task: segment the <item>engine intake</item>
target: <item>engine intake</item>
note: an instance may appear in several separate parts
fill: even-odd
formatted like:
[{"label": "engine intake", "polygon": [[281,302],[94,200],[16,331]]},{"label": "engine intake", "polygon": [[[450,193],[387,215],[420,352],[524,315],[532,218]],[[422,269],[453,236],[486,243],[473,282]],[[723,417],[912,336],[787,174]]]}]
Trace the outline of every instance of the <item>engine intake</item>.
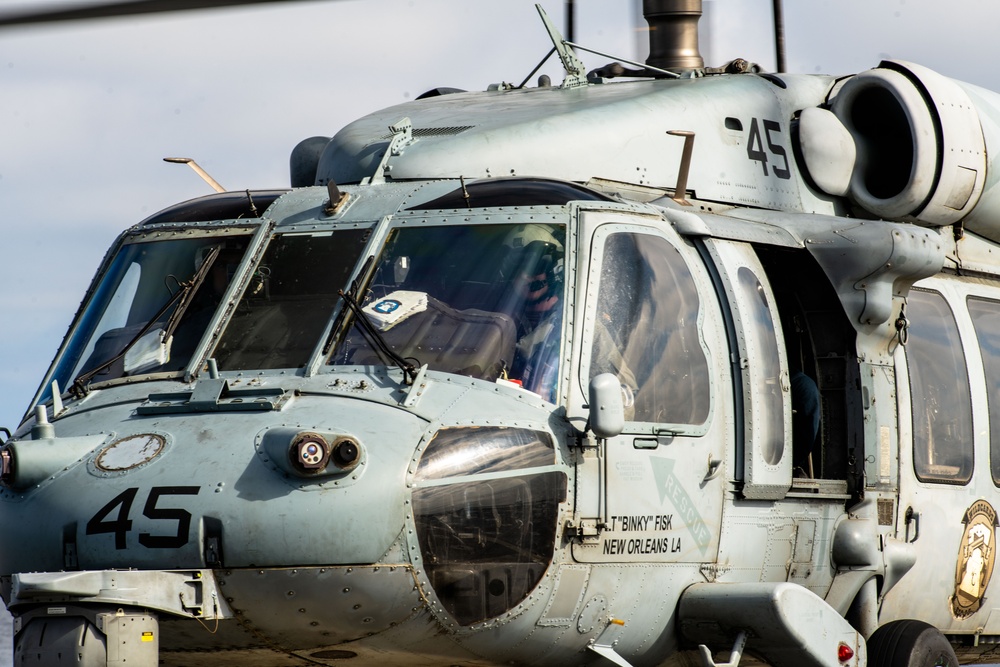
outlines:
[{"label": "engine intake", "polygon": [[[859,74],[846,82],[833,100],[832,111],[853,137],[857,150],[847,196],[862,209],[880,218],[913,221],[929,226],[951,225],[969,215],[980,201],[987,173],[987,143],[976,105],[965,88],[954,81],[921,66],[900,61],[883,61],[878,68]],[[1000,228],[992,232],[1000,239]]]}]

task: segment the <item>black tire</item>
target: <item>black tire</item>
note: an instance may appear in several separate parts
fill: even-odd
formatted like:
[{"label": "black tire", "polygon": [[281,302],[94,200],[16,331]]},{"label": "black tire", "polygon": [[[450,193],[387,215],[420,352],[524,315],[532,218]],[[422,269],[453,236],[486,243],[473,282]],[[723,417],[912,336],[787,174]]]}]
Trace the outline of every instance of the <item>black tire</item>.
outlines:
[{"label": "black tire", "polygon": [[959,662],[950,643],[938,629],[924,622],[908,619],[890,622],[878,628],[867,641],[868,667],[959,667]]}]

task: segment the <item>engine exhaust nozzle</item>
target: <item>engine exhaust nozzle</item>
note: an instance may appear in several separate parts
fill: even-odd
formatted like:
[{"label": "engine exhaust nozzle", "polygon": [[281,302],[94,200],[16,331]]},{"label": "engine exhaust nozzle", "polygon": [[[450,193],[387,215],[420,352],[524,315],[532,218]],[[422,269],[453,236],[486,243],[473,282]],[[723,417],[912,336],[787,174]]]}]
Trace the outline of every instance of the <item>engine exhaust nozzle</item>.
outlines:
[{"label": "engine exhaust nozzle", "polygon": [[650,29],[650,53],[646,62],[648,66],[668,70],[696,69],[704,67],[704,61],[699,51],[698,34],[698,22],[702,15],[702,0],[643,0],[643,12]]}]

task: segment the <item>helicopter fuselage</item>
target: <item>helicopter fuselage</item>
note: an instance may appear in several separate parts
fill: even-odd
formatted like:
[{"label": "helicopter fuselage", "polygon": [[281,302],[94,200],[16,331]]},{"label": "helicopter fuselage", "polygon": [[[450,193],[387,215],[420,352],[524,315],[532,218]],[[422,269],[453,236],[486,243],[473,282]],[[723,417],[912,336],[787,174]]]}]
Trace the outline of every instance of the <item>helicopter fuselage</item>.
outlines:
[{"label": "helicopter fuselage", "polygon": [[[862,158],[831,162],[812,108],[855,122],[835,97],[916,119],[911,107],[884,102],[902,87],[889,74],[859,91],[831,78],[742,76],[448,95],[381,112],[345,128],[311,164],[317,186],[281,191],[224,193],[176,205],[125,231],[103,262],[28,416],[2,449],[0,583],[16,622],[18,664],[58,664],[56,655],[78,653],[85,664],[260,664],[545,664],[683,664],[689,650],[747,650],[774,665],[865,665],[867,638],[888,621],[921,618],[952,637],[1000,638],[986,595],[997,545],[988,431],[1000,284],[986,170],[937,160],[934,183],[904,183],[899,192],[853,173],[874,163],[879,134],[847,126]],[[695,132],[695,158],[684,167],[683,142],[667,130]],[[866,212],[872,198],[909,209],[901,215]],[[923,176],[920,137],[908,163]],[[690,167],[689,187],[671,191],[680,170]],[[964,237],[950,226],[968,218]]]}]

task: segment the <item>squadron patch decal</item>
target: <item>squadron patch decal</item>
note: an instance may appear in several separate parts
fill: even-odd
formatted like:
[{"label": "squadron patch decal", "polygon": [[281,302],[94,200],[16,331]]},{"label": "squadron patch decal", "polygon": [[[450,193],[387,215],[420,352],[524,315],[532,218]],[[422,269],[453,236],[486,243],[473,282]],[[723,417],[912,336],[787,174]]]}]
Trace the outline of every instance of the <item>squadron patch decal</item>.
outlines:
[{"label": "squadron patch decal", "polygon": [[955,592],[951,600],[952,613],[957,619],[966,618],[979,610],[993,571],[996,552],[997,513],[987,501],[979,500],[968,509],[963,519],[965,527],[960,546],[955,579]]}]

